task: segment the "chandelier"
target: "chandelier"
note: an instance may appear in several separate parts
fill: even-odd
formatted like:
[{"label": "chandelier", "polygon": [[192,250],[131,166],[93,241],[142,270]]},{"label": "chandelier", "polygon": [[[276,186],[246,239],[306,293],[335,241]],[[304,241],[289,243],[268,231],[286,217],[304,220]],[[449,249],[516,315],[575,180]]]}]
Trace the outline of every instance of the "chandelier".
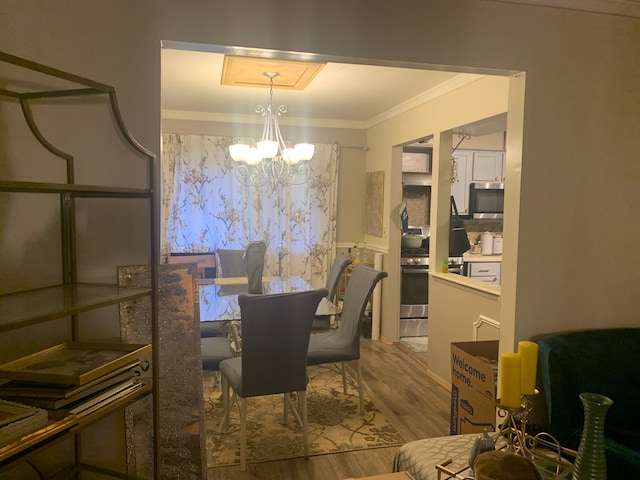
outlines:
[{"label": "chandelier", "polygon": [[255,111],[264,117],[264,126],[261,140],[256,143],[256,147],[237,143],[229,147],[229,152],[233,160],[238,163],[235,174],[244,185],[260,187],[267,184],[274,191],[278,185],[288,186],[305,183],[307,179],[308,169],[307,162],[314,155],[314,145],[307,143],[299,143],[292,147],[287,146],[281,134],[278,122],[278,117],[286,113],[286,107],[282,104],[275,110],[273,102],[273,79],[280,74],[276,72],[262,72],[270,81],[269,101],[266,107],[258,105]]}]

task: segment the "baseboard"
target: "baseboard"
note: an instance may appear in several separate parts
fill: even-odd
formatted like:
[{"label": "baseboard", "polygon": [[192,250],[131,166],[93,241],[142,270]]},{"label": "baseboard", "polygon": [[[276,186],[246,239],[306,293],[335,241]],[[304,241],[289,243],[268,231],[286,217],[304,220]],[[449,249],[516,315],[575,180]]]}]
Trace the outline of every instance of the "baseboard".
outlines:
[{"label": "baseboard", "polygon": [[451,384],[445,381],[440,377],[436,375],[429,370],[427,368],[426,373],[426,374],[430,379],[444,388],[448,391],[451,392],[452,388],[451,389]]}]

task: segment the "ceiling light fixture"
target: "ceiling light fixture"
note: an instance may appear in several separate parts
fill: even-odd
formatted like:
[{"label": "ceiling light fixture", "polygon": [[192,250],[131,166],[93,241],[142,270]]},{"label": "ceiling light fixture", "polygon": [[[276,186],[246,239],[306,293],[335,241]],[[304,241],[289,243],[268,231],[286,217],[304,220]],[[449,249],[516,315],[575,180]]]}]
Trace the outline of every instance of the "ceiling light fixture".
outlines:
[{"label": "ceiling light fixture", "polygon": [[299,143],[292,147],[287,146],[281,134],[278,122],[278,117],[286,113],[286,107],[282,104],[275,110],[273,103],[273,79],[278,76],[279,72],[262,72],[270,81],[269,101],[266,108],[261,105],[256,106],[256,113],[265,117],[263,131],[261,140],[257,142],[256,147],[251,147],[246,144],[234,144],[229,147],[229,152],[233,160],[239,163],[235,174],[244,185],[260,187],[267,184],[274,190],[279,184],[285,186],[305,183],[307,179],[307,161],[313,157],[314,151],[314,145],[307,143]]}]

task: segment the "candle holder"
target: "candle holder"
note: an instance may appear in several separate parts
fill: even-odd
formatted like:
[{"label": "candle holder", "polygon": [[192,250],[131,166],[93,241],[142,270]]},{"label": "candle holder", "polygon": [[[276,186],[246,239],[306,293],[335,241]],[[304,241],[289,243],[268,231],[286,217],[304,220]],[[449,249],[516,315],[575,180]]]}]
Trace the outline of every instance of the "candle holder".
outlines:
[{"label": "candle holder", "polygon": [[498,416],[505,418],[497,433],[496,439],[503,437],[506,441],[505,449],[529,459],[557,479],[570,478],[573,468],[572,464],[576,456],[576,452],[561,446],[558,440],[549,433],[541,432],[533,436],[527,433],[528,418],[534,407],[533,400],[539,393],[537,389],[530,395],[521,395],[521,405],[517,407],[510,407],[502,405],[497,399]]},{"label": "candle holder", "polygon": [[512,452],[531,459],[532,455],[527,446],[527,439],[526,428],[529,414],[533,409],[533,398],[540,392],[536,389],[532,395],[521,395],[521,405],[518,407],[510,407],[501,404],[499,398],[497,402],[498,415],[506,419],[499,428],[498,437],[503,436],[507,441],[507,449]]}]

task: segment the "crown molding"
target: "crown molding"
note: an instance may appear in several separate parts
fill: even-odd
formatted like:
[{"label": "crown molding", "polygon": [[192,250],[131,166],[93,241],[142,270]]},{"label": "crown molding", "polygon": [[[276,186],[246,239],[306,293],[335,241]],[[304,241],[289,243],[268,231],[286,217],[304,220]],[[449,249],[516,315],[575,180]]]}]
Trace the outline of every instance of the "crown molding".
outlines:
[{"label": "crown molding", "polygon": [[483,75],[471,74],[459,74],[452,78],[423,93],[404,102],[372,118],[367,121],[367,128],[371,127],[421,105],[427,102],[444,95],[450,92],[465,86],[483,77]]},{"label": "crown molding", "polygon": [[[163,119],[196,121],[244,124],[251,124],[262,125],[264,122],[263,117],[254,115],[230,114],[210,112],[171,110],[163,109],[161,113]],[[367,122],[329,119],[319,119],[288,117],[280,117],[277,122],[282,126],[321,128],[362,129],[368,129]]]},{"label": "crown molding", "polygon": [[[278,120],[280,125],[298,127],[352,129],[365,130],[371,127],[443,95],[466,85],[483,77],[483,75],[471,74],[460,74],[447,81],[380,114],[366,121],[354,121],[330,119],[318,119],[287,117],[282,117]],[[210,122],[250,124],[263,124],[263,118],[255,115],[230,114],[211,112],[168,110],[162,109],[162,119]]]},{"label": "crown molding", "polygon": [[514,3],[566,9],[597,13],[631,17],[640,18],[640,0],[488,0],[506,3]]}]

